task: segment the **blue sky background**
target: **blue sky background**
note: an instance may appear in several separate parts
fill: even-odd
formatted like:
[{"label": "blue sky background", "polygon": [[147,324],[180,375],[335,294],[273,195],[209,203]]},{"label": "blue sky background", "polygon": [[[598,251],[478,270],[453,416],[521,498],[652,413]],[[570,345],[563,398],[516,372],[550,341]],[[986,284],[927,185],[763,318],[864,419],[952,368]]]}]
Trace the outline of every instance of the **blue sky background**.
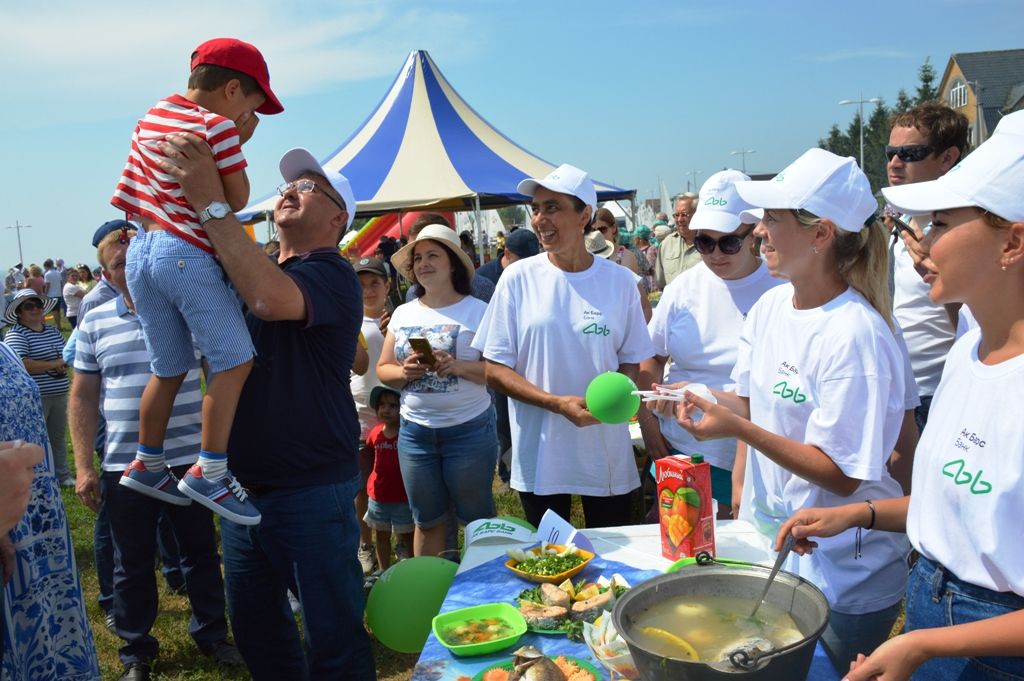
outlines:
[{"label": "blue sky background", "polygon": [[[168,4],[57,1],[0,5],[0,90],[4,96],[0,114],[0,228],[20,222],[25,261],[41,263],[46,256],[95,263],[90,235],[99,224],[118,215],[108,203],[138,117],[159,98],[185,89],[190,51],[203,40],[226,34],[256,43],[268,60],[273,85],[287,111],[264,119],[246,150],[254,198],[279,184],[276,159],[291,146],[304,146],[322,158],[346,139],[378,103],[411,49],[426,49],[455,88],[489,122],[524,147],[554,163],[571,162],[610,184],[637,189],[639,199],[656,196],[659,177],[674,194],[722,167],[741,167],[732,150],[755,149],[745,160],[748,172],[776,172],[826,134],[833,121],[845,128],[857,107],[837,105],[839,99],[880,96],[893,103],[899,88],[915,89],[918,68],[929,56],[940,78],[950,53],[1023,47],[1024,7],[1020,0],[932,0],[928,2],[722,2],[432,1],[428,2],[323,0],[221,2],[186,0]],[[0,263],[4,270],[17,260],[16,230],[0,229]]]}]

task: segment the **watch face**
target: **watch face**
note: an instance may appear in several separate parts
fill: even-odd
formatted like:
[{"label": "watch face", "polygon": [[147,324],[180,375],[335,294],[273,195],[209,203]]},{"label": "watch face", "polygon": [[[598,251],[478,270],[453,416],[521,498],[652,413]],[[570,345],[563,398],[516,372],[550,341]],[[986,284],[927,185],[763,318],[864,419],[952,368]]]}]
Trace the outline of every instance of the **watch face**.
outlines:
[{"label": "watch face", "polygon": [[230,212],[230,208],[227,204],[220,202],[214,202],[208,207],[208,211],[211,216],[215,218],[223,218]]}]

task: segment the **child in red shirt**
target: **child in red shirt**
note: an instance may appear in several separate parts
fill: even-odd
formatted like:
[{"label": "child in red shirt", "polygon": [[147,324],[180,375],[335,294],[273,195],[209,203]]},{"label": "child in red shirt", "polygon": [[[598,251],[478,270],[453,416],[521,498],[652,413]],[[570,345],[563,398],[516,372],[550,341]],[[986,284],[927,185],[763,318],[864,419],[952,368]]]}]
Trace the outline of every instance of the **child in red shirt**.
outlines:
[{"label": "child in red shirt", "polygon": [[368,507],[364,520],[375,532],[376,555],[380,572],[386,570],[391,564],[391,538],[392,532],[398,535],[396,552],[400,557],[410,555],[413,538],[414,524],[400,471],[397,447],[399,428],[400,393],[386,386],[377,386],[370,393],[369,404],[376,412],[379,422],[368,434],[361,456],[373,458],[373,466],[367,483]]}]

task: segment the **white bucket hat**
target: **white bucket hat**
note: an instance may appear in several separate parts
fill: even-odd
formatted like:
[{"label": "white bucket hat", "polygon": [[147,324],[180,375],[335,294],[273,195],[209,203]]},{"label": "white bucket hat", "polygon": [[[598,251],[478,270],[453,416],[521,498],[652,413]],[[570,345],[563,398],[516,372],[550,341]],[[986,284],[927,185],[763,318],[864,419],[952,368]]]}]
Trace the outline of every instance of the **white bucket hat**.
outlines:
[{"label": "white bucket hat", "polygon": [[753,206],[766,209],[806,210],[820,218],[827,218],[846,232],[860,232],[867,221],[878,209],[878,204],[872,193],[869,182],[852,157],[844,158],[822,149],[814,148],[806,152],[771,180],[737,182],[735,186],[740,197]]},{"label": "white bucket hat", "polygon": [[737,192],[735,186],[737,182],[750,181],[750,177],[739,171],[728,169],[713,174],[702,186],[699,195],[699,201],[695,212],[689,223],[689,230],[709,230],[725,233],[734,233],[740,225],[759,221],[760,217],[752,219],[751,211],[758,210],[744,201]]},{"label": "white bucket hat", "polygon": [[57,299],[41,296],[31,289],[22,289],[16,293],[11,301],[7,306],[4,315],[4,320],[11,325],[19,323],[16,314],[17,310],[27,299],[32,298],[39,300],[43,307],[43,315],[47,314],[53,310],[57,303]]},{"label": "white bucket hat", "polygon": [[346,230],[351,226],[356,214],[356,200],[350,184],[347,178],[336,171],[328,169],[322,166],[309,151],[303,148],[293,148],[282,156],[279,163],[279,168],[283,179],[287,182],[292,182],[308,172],[323,175],[342,198],[346,208],[347,216]]},{"label": "white bucket hat", "polygon": [[459,238],[455,231],[446,225],[438,224],[432,224],[424,227],[417,235],[415,240],[410,242],[394,253],[391,259],[392,266],[407,279],[413,280],[411,265],[414,247],[418,243],[425,240],[433,240],[443,244],[451,250],[467,270],[469,278],[473,277],[476,268],[469,256],[462,250]]},{"label": "white bucket hat", "polygon": [[542,179],[529,178],[522,181],[518,184],[517,191],[526,196],[533,197],[537,187],[540,186],[554,192],[575,196],[592,208],[591,219],[596,214],[597,206],[597,195],[592,181],[586,172],[569,164],[562,164]]},{"label": "white bucket hat", "polygon": [[933,181],[883,188],[882,192],[888,202],[899,211],[909,214],[924,214],[932,211],[971,206],[978,207],[1012,222],[1024,222],[1024,123],[1024,110],[1010,114],[1001,119],[991,137],[963,160],[944,175]]}]

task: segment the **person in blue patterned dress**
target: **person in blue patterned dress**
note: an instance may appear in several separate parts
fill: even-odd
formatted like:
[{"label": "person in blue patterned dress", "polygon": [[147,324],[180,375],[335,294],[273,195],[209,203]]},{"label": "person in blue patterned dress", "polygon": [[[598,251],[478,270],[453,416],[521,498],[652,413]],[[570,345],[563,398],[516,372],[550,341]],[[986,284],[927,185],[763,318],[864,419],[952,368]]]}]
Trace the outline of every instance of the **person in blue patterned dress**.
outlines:
[{"label": "person in blue patterned dress", "polygon": [[22,440],[42,446],[47,452],[45,459],[36,466],[28,509],[20,522],[7,534],[0,536],[0,554],[5,582],[2,614],[3,622],[3,656],[0,677],[6,681],[99,681],[100,675],[95,647],[86,611],[60,488],[54,474],[54,464],[42,412],[39,389],[25,369],[20,358],[4,344],[0,343],[0,441]]}]

